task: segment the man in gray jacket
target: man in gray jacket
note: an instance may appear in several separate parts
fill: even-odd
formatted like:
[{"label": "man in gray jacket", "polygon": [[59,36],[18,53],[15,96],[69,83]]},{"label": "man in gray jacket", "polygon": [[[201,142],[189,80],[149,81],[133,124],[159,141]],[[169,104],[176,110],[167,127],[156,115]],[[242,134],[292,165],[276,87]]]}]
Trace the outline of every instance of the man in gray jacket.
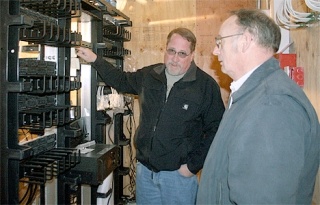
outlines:
[{"label": "man in gray jacket", "polygon": [[217,133],[207,155],[201,177],[197,198],[197,204],[311,204],[316,175],[319,167],[319,122],[316,112],[301,88],[280,69],[279,63],[273,56],[279,47],[281,37],[280,29],[273,20],[259,10],[240,10],[234,12],[221,26],[213,53],[217,55],[222,67],[222,71],[230,76],[234,80],[231,84],[231,93],[229,106],[225,112]]}]

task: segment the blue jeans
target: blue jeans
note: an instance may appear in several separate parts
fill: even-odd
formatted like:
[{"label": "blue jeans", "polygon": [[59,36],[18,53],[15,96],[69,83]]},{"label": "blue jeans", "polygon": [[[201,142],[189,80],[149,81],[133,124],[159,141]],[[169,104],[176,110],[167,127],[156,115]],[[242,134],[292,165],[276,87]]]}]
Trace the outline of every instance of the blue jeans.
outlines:
[{"label": "blue jeans", "polygon": [[143,165],[139,162],[137,162],[136,183],[136,201],[137,205],[152,205],[156,204],[167,205],[195,205],[196,197],[198,186],[197,176],[187,177],[182,176],[178,171],[166,171],[154,172],[150,170]]}]

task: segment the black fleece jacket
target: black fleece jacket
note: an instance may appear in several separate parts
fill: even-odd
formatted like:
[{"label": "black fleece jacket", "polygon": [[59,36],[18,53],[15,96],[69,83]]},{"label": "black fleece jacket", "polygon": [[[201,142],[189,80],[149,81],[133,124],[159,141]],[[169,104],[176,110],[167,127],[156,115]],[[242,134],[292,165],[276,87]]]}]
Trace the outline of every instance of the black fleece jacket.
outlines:
[{"label": "black fleece jacket", "polygon": [[179,169],[182,164],[187,164],[189,170],[195,174],[202,168],[207,153],[216,133],[223,114],[225,109],[221,97],[220,88],[214,79],[209,75],[196,66],[193,61],[185,76],[174,84],[166,101],[166,86],[165,65],[161,63],[152,65],[139,69],[135,72],[123,72],[113,66],[102,58],[98,58],[92,65],[106,84],[116,89],[118,92],[139,95],[140,117],[139,125],[135,133],[135,142],[137,150],[136,154],[137,159],[144,165],[155,172],[162,171],[171,171]]}]

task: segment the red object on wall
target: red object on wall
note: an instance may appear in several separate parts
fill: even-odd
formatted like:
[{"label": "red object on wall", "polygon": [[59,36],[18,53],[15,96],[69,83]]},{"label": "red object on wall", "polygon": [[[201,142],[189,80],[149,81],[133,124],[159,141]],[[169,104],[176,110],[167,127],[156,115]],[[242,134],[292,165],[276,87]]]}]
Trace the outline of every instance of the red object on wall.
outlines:
[{"label": "red object on wall", "polygon": [[291,67],[295,67],[297,66],[296,63],[296,54],[287,54],[279,53],[278,55],[277,53],[275,57],[279,60],[280,66],[282,69],[286,67],[287,66]]},{"label": "red object on wall", "polygon": [[286,74],[301,87],[305,86],[304,85],[304,71],[303,67],[291,67],[287,66],[283,69]]},{"label": "red object on wall", "polygon": [[291,72],[291,79],[295,81],[300,87],[303,87],[304,85],[304,71],[303,67],[292,67],[290,68]]}]

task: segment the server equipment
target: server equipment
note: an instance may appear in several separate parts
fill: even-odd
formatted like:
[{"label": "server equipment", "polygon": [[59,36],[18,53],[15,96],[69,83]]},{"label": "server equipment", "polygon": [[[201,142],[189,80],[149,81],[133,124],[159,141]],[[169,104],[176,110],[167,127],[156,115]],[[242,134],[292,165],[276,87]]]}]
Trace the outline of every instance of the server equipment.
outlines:
[{"label": "server equipment", "polygon": [[[83,46],[91,48],[100,55],[113,62],[119,69],[123,69],[123,56],[130,54],[129,50],[123,48],[123,42],[131,40],[131,33],[124,28],[132,25],[130,19],[105,0],[8,0],[0,2],[0,22],[2,26],[0,33],[0,130],[1,160],[0,171],[1,179],[0,198],[1,204],[84,204],[83,188],[89,185],[90,193],[90,204],[96,204],[98,197],[102,194],[97,191],[106,178],[112,174],[114,187],[114,204],[121,204],[122,186],[121,176],[124,168],[122,164],[122,141],[116,137],[123,135],[123,127],[115,127],[115,143],[106,145],[106,125],[111,124],[111,118],[103,111],[98,111],[96,107],[96,91],[100,83],[99,76],[92,68],[88,79],[82,77],[82,66],[90,66],[78,60],[74,53],[74,47]],[[85,39],[80,27],[90,23],[90,39]],[[85,100],[82,96],[85,88],[89,91]],[[86,147],[78,147],[89,142],[95,142]],[[122,118],[117,118],[115,124],[119,125]],[[86,113],[85,107],[89,106],[90,115]],[[83,149],[92,150],[84,154]]]}]

